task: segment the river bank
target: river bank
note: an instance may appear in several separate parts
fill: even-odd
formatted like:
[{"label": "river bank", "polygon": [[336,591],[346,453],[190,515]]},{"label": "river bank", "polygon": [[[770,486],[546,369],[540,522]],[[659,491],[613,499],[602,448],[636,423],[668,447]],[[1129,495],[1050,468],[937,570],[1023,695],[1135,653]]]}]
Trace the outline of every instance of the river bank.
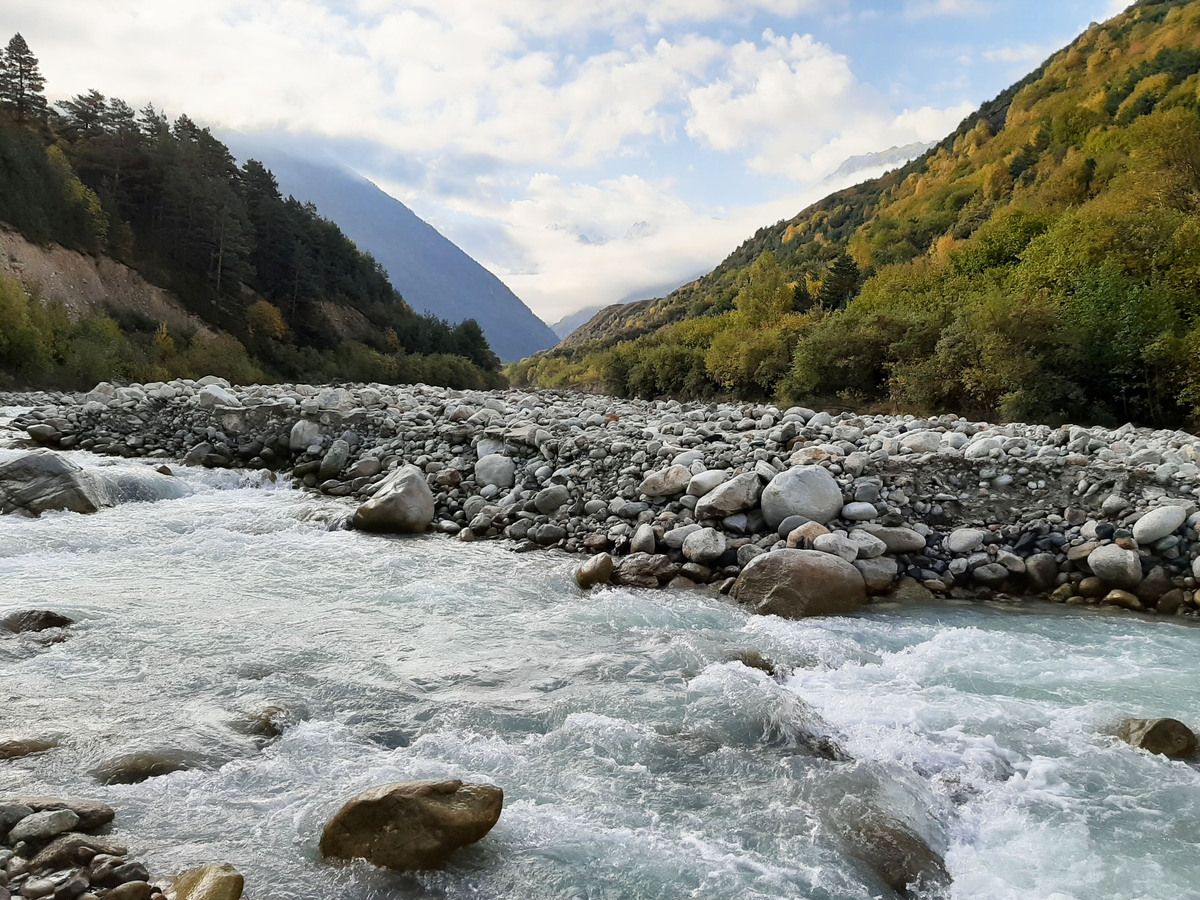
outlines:
[{"label": "river bank", "polygon": [[0,402],[34,408],[13,422],[41,446],[223,468],[268,470],[321,494],[362,502],[391,487],[401,466],[415,465],[434,500],[427,527],[468,541],[505,537],[519,549],[549,548],[614,557],[612,581],[635,586],[713,587],[727,593],[753,558],[785,547],[820,551],[854,566],[866,595],[901,599],[1037,597],[1076,605],[1100,605],[1165,615],[1198,615],[1200,441],[1184,432],[978,423],[954,417],[862,416],[757,405],[652,403],[603,397],[514,391],[462,392],[424,386],[230,386],[217,378],[195,382],[99,387],[85,395],[40,394],[0,397]]},{"label": "river bank", "polygon": [[[1118,723],[1132,716],[1187,716],[1196,704],[1196,631],[1151,618],[1041,604],[1022,616],[997,592],[995,602],[881,603],[868,615],[791,620],[757,615],[711,591],[663,591],[616,585],[585,595],[573,585],[578,558],[556,552],[512,553],[536,542],[366,535],[343,527],[363,497],[294,489],[286,468],[184,466],[155,449],[120,457],[67,448],[55,454],[106,507],[95,514],[0,515],[0,618],[20,609],[54,609],[73,624],[0,639],[10,691],[4,738],[46,741],[46,750],[0,764],[0,798],[41,794],[93,798],[118,810],[110,840],[131,848],[169,898],[169,874],[220,860],[235,865],[256,900],[506,897],[771,898],[979,897],[1188,895],[1194,846],[1187,828],[1200,804],[1194,764],[1138,751],[1120,739]],[[347,797],[384,782],[453,778],[504,786],[505,809],[492,833],[438,871],[408,875],[321,859],[321,829]],[[896,890],[895,859],[864,853],[864,840],[878,849],[881,826],[909,841],[939,885]],[[10,430],[0,440],[0,465],[30,455]],[[295,453],[286,466],[324,461],[344,427],[322,447]],[[516,452],[514,487],[538,458]],[[665,454],[628,477],[670,469]],[[288,436],[321,412],[278,425]],[[438,489],[435,522],[453,508]],[[180,405],[180,422],[202,414]]]}]

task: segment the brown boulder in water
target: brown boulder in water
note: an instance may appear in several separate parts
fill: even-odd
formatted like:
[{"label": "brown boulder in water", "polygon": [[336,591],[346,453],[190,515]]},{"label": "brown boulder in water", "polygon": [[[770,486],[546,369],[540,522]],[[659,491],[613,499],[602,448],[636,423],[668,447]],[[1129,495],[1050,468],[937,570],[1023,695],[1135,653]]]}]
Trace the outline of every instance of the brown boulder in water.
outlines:
[{"label": "brown boulder in water", "polygon": [[414,781],[381,786],[362,792],[347,802],[325,826],[319,847],[323,856],[344,859],[363,858],[376,865],[398,871],[410,871],[439,868],[453,851],[482,839],[498,821],[503,803],[503,791],[494,785],[466,784],[458,780],[441,781]]},{"label": "brown boulder in water", "polygon": [[1184,759],[1196,754],[1198,743],[1197,737],[1188,726],[1173,718],[1160,718],[1156,719],[1128,719],[1122,722],[1118,730],[1118,735],[1128,743],[1137,748],[1174,759]]},{"label": "brown boulder in water", "polygon": [[738,602],[751,608],[754,612],[790,618],[847,613],[855,611],[866,602],[866,586],[863,577],[853,565],[834,555],[812,550],[780,549],[756,556],[740,571],[731,593]]}]

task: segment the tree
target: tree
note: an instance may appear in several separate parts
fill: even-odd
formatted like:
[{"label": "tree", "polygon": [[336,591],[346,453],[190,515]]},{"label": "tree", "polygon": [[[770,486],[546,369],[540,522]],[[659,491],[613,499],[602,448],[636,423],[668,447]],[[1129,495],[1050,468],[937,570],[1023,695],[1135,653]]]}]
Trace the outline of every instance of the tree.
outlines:
[{"label": "tree", "polygon": [[48,110],[44,92],[45,79],[40,72],[38,61],[21,34],[17,32],[9,42],[3,54],[3,63],[0,67],[0,104],[12,110],[17,122],[43,118]]},{"label": "tree", "polygon": [[771,324],[793,310],[795,290],[787,281],[783,271],[774,253],[768,252],[763,254],[751,264],[742,280],[739,291],[734,301],[735,308],[747,325],[756,328]]},{"label": "tree", "polygon": [[860,275],[859,267],[853,258],[847,253],[841,253],[831,263],[817,295],[817,304],[826,309],[837,309],[845,307],[858,291]]},{"label": "tree", "polygon": [[62,101],[57,104],[63,112],[67,131],[73,139],[94,138],[105,133],[108,117],[108,103],[106,97],[98,91],[93,89],[84,94],[80,94],[69,100]]}]

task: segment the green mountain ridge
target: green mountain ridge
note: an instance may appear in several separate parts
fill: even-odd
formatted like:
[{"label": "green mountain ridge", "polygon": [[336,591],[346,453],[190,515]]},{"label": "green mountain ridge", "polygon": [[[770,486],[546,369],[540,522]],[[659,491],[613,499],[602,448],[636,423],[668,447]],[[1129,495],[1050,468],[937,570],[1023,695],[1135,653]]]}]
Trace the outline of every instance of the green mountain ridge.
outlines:
[{"label": "green mountain ridge", "polygon": [[1084,34],[963,121],[955,131],[915,160],[880,177],[835,193],[790,218],[759,230],[710,273],[658,299],[602,310],[555,349],[510,368],[510,377],[534,384],[651,396],[771,398],[1051,420],[1067,418],[1178,423],[1195,415],[1200,396],[1196,358],[1200,240],[1200,4],[1178,0],[1144,0]]}]

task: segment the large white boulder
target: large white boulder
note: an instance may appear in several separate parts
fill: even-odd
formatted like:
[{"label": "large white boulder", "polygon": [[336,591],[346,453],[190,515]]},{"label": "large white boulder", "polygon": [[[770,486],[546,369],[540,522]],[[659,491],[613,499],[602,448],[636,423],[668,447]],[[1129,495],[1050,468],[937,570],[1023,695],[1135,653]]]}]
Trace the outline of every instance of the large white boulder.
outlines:
[{"label": "large white boulder", "polygon": [[803,516],[810,520],[824,524],[837,516],[843,507],[842,491],[833,476],[824,468],[817,466],[791,468],[777,475],[763,490],[761,499],[763,514],[768,526],[774,529],[785,519],[794,515]]},{"label": "large white boulder", "polygon": [[434,498],[422,471],[414,465],[405,465],[392,472],[379,486],[373,495],[358,508],[353,518],[353,527],[365,531],[392,533],[420,533],[425,531],[433,521],[435,510]]}]

